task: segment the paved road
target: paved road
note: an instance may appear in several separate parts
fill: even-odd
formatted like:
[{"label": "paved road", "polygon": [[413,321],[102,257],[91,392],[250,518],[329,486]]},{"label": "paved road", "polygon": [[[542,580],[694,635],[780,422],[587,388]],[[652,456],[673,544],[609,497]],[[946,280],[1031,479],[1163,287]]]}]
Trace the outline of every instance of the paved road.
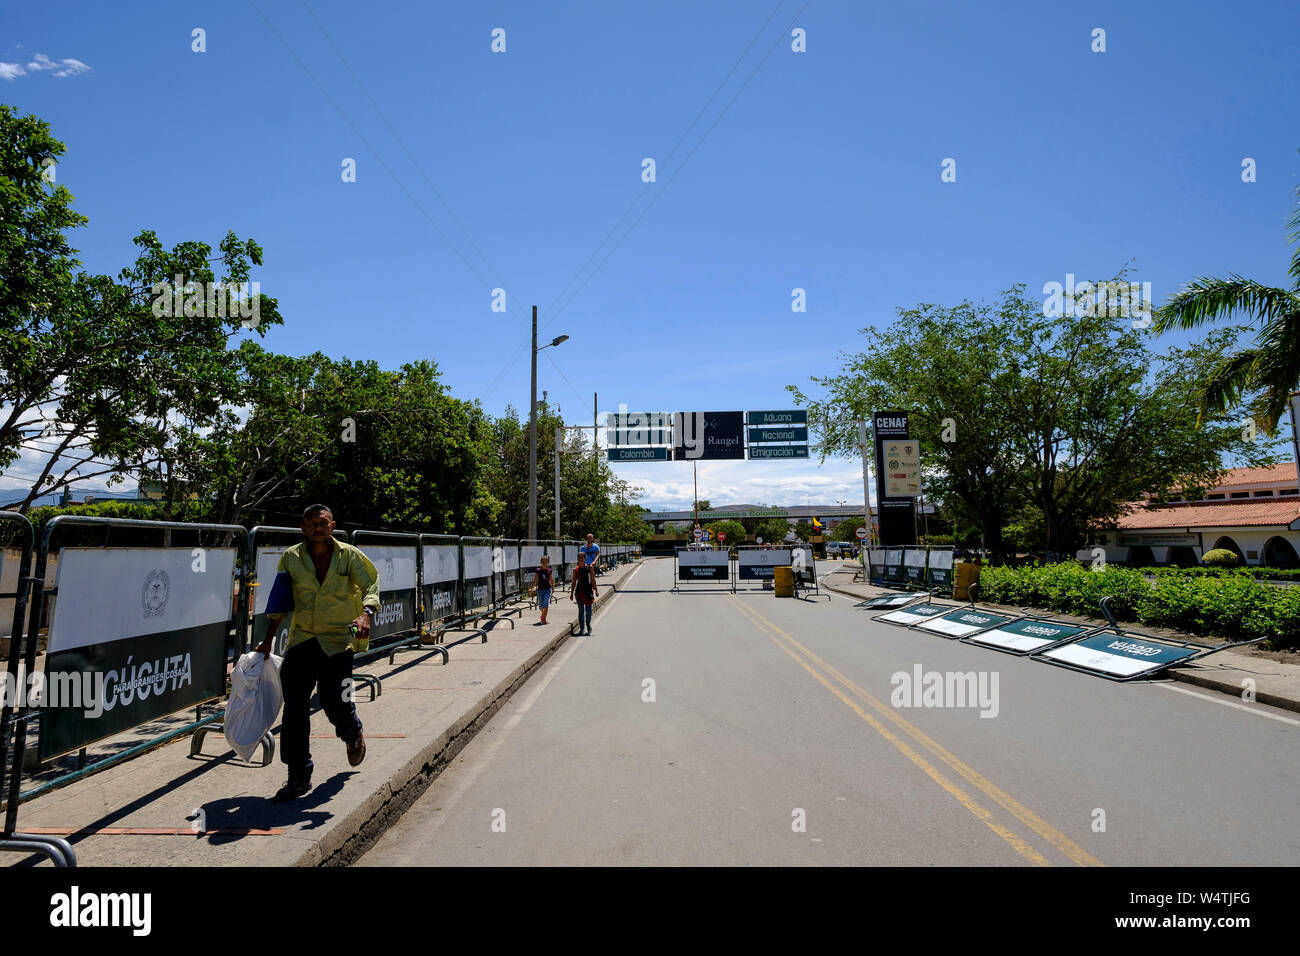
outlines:
[{"label": "paved road", "polygon": [[[711,865],[1300,865],[1300,725],[1295,715],[1263,706],[1237,710],[1226,696],[1158,683],[1119,684],[872,621],[846,597],[811,602],[775,599],[771,591],[671,593],[672,560],[647,561],[596,618],[594,637],[571,638],[474,740],[359,865]],[[997,674],[996,716],[980,717],[980,707],[893,707],[891,676],[919,665],[926,671],[982,671],[990,692]]]}]

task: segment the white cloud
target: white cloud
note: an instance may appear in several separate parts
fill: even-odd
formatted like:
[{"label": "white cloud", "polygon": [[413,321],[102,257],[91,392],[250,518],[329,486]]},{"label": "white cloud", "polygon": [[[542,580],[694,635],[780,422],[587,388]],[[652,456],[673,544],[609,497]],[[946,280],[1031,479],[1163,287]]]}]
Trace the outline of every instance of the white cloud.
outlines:
[{"label": "white cloud", "polygon": [[38,53],[24,66],[16,62],[0,62],[0,78],[11,80],[29,73],[51,72],[55,78],[72,77],[91,70],[90,66],[79,60],[72,58],[54,60],[42,53]]},{"label": "white cloud", "polygon": [[[840,499],[848,503],[861,503],[863,490],[861,462],[829,458],[824,465],[816,462],[712,461],[697,465],[700,497],[718,506],[743,503],[784,506],[797,505],[835,505]],[[646,465],[615,465],[615,474],[645,492],[635,503],[651,510],[682,510],[691,508],[694,492],[691,469],[685,462],[666,462]]]}]

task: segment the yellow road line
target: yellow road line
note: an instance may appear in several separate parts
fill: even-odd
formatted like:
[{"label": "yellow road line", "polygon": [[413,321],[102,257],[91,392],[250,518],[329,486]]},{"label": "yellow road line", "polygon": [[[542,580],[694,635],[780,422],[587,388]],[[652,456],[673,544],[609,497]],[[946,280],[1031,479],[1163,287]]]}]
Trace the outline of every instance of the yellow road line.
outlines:
[{"label": "yellow road line", "polygon": [[[1077,865],[1102,867],[1103,863],[977,772],[877,699],[763,615],[746,607],[732,597],[735,605],[754,620],[780,636],[822,667],[838,681],[912,737],[925,748],[1043,838]],[[782,646],[784,650],[861,715],[896,746],[895,738],[841,694],[787,648]],[[978,805],[961,800],[971,812],[981,816],[973,807]],[[932,772],[932,777],[943,784]]]}]

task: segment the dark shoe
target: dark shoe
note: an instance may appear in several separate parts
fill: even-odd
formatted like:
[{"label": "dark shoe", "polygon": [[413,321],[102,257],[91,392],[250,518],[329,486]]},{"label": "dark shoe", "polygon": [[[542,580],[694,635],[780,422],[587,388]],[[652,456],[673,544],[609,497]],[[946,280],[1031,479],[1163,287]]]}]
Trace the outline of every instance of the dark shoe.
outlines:
[{"label": "dark shoe", "polygon": [[296,781],[291,779],[274,795],[273,802],[287,802],[298,798],[306,794],[311,790],[312,786],[309,780]]},{"label": "dark shoe", "polygon": [[347,755],[350,766],[354,767],[360,765],[364,759],[366,752],[366,747],[363,733],[359,734],[354,742],[347,744]]}]

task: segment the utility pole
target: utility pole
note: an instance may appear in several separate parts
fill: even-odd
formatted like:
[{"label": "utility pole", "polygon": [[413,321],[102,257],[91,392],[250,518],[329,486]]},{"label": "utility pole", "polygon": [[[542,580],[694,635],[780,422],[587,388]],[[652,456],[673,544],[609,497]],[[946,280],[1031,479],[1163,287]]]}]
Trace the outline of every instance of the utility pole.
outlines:
[{"label": "utility pole", "polygon": [[869,498],[869,457],[867,433],[867,425],[865,420],[859,420],[859,434],[863,460],[863,476],[864,498],[865,526],[868,532],[868,545],[875,545],[875,534],[870,515]]},{"label": "utility pole", "polygon": [[531,378],[529,432],[529,490],[528,535],[529,540],[536,540],[537,532],[537,451],[536,428],[537,394],[537,306],[533,305],[532,310],[531,353]]},{"label": "utility pole", "polygon": [[554,515],[554,540],[560,540],[560,482],[563,428],[557,424],[555,432]]}]

